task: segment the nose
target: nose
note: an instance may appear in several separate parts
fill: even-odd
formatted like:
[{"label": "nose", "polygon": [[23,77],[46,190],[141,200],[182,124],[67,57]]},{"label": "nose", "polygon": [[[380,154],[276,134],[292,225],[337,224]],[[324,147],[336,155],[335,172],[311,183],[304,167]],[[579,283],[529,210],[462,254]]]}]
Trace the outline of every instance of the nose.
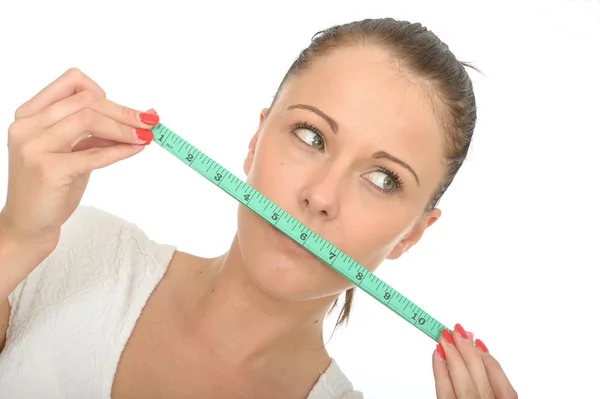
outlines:
[{"label": "nose", "polygon": [[317,179],[311,180],[304,188],[301,192],[300,198],[302,208],[313,217],[328,219],[332,219],[337,216],[339,208],[339,194],[341,183],[340,177],[329,174]]}]

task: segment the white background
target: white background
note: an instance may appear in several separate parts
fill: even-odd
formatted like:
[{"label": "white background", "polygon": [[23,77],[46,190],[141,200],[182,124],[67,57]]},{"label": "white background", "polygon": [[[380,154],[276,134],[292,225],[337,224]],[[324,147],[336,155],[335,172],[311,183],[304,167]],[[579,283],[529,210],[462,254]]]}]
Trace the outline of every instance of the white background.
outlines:
[{"label": "white background", "polygon": [[[106,0],[102,2],[58,1],[2,1],[0,8],[0,123],[3,141],[15,109],[71,66],[77,66],[99,83],[112,101],[143,110],[154,106],[165,124],[239,177],[243,177],[242,164],[249,140],[288,66],[318,30],[356,19],[387,16],[421,22],[440,36],[461,60],[474,62],[486,75],[472,72],[479,109],[479,120],[470,155],[441,204],[443,216],[405,257],[383,265],[377,275],[451,329],[457,321],[484,341],[502,365],[522,398],[597,398],[600,354],[597,338],[598,322],[599,217],[598,200],[600,133],[600,1],[458,2],[363,1],[359,2],[210,2],[192,6],[183,2]],[[202,256],[216,256],[227,249],[234,231],[237,202],[153,143],[140,155],[96,172],[82,202],[114,213],[138,224],[155,240],[175,244],[182,250]],[[436,343],[361,291],[348,327],[337,331],[327,347],[365,398],[435,398],[430,358]],[[0,194],[5,198],[7,153],[3,145],[0,152]]]}]

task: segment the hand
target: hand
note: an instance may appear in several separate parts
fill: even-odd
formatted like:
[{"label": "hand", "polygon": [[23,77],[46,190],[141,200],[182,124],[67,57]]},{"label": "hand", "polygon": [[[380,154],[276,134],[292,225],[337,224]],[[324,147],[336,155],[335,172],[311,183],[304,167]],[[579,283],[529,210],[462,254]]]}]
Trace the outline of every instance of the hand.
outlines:
[{"label": "hand", "polygon": [[447,329],[443,331],[432,359],[437,399],[517,399],[517,395],[503,371],[500,365],[493,356],[489,354],[488,350],[481,340],[477,339],[473,342],[473,334],[465,331],[460,324],[456,324],[452,336]]},{"label": "hand", "polygon": [[145,146],[132,146],[132,144],[150,144],[153,135],[149,129],[158,122],[158,115],[140,112],[114,103],[106,99],[104,91],[93,81],[77,69],[70,69],[17,109],[14,123],[10,126],[8,135],[9,171],[6,204],[0,215],[0,227],[13,241],[25,244],[32,250],[49,254],[57,245],[62,224],[70,217],[79,204],[93,170],[102,168],[139,153]]}]

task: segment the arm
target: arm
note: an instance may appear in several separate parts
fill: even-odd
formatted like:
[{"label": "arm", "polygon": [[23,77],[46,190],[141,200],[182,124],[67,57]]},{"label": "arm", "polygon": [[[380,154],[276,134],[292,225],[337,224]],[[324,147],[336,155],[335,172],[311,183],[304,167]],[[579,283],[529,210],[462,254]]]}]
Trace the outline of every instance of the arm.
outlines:
[{"label": "arm", "polygon": [[5,300],[0,306],[0,355],[4,347],[10,314],[10,308],[8,300]]},{"label": "arm", "polygon": [[0,226],[0,353],[4,347],[10,314],[10,307],[8,299],[9,294],[46,258],[42,251],[37,251],[18,244],[7,234],[6,230]]},{"label": "arm", "polygon": [[44,260],[51,252],[39,250],[30,245],[30,246],[20,243],[13,239],[6,229],[0,223],[0,303],[4,303],[7,299],[10,293]]}]

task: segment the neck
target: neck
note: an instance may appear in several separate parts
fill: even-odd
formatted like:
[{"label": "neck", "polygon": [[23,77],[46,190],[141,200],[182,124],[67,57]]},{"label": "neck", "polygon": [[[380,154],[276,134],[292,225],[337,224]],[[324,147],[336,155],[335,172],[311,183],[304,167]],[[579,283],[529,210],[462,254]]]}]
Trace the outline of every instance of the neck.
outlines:
[{"label": "neck", "polygon": [[209,285],[193,308],[195,324],[194,329],[198,334],[201,341],[218,359],[223,359],[238,365],[256,364],[261,365],[265,363],[283,366],[299,359],[316,360],[323,372],[329,363],[329,358],[324,348],[323,337],[323,320],[336,297],[328,297],[311,301],[295,302],[283,301],[273,297],[262,291],[252,282],[245,269],[236,235],[228,252],[214,261]]}]

